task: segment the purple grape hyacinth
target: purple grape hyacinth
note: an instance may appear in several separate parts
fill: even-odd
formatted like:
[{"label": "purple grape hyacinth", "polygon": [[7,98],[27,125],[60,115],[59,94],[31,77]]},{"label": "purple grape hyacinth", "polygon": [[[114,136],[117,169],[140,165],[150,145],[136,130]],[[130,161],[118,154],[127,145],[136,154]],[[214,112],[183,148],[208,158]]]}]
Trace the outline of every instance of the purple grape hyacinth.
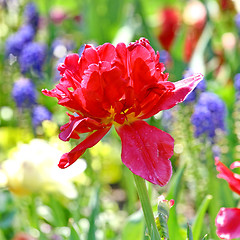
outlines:
[{"label": "purple grape hyacinth", "polygon": [[18,57],[21,53],[24,46],[25,45],[33,40],[33,39],[35,35],[34,29],[29,25],[24,25],[14,34],[10,35],[6,41],[5,48],[5,55],[8,56],[11,54]]},{"label": "purple grape hyacinth", "polygon": [[215,135],[215,131],[216,129],[220,129],[225,132],[225,122],[226,108],[224,103],[216,94],[208,92],[205,92],[200,95],[198,102],[195,107],[194,112],[191,118],[191,121],[195,128],[195,136],[198,137],[203,134],[206,134],[209,138],[213,139]]},{"label": "purple grape hyacinth", "polygon": [[39,24],[39,14],[36,4],[34,2],[30,2],[25,6],[24,15],[25,21],[27,24],[31,24],[35,30],[36,30]]},{"label": "purple grape hyacinth", "polygon": [[191,118],[191,120],[192,124],[195,126],[195,136],[198,137],[203,134],[205,133],[207,135],[211,138],[213,138],[215,134],[215,130],[213,126],[213,122],[212,118],[211,113],[206,106],[197,106]]},{"label": "purple grape hyacinth", "polygon": [[41,105],[38,105],[34,106],[34,107],[32,111],[32,123],[35,128],[40,125],[41,125],[44,120],[51,120],[52,116],[51,112],[45,107]]},{"label": "purple grape hyacinth", "polygon": [[19,58],[19,62],[21,70],[22,73],[25,74],[31,71],[31,70],[40,77],[42,76],[42,69],[45,59],[46,54],[46,50],[45,46],[41,44],[36,42],[32,42],[32,43],[27,44],[23,49],[21,54]]},{"label": "purple grape hyacinth", "polygon": [[234,85],[236,92],[236,96],[238,100],[240,97],[240,73],[239,73],[235,75],[234,80]]},{"label": "purple grape hyacinth", "polygon": [[22,78],[21,78],[15,82],[12,91],[12,96],[18,108],[31,108],[36,102],[36,94],[37,96],[36,90],[34,85],[30,79]]},{"label": "purple grape hyacinth", "polygon": [[238,30],[240,31],[240,13],[238,13],[235,17],[235,23]]}]

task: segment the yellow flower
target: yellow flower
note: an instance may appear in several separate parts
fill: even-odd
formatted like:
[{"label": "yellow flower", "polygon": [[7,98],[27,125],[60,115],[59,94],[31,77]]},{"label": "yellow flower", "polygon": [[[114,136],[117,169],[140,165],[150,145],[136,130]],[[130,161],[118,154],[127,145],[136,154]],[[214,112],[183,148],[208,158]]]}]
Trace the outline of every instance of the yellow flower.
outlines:
[{"label": "yellow flower", "polygon": [[[78,166],[73,169],[69,168],[69,171],[62,171],[57,165],[59,158],[63,152],[58,149],[58,140],[55,139],[54,144],[49,144],[47,141],[39,139],[34,139],[28,144],[19,144],[16,151],[14,151],[11,158],[2,163],[0,174],[0,179],[4,179],[0,183],[0,185],[8,187],[10,191],[18,195],[22,195],[41,192],[59,192],[69,198],[74,198],[77,196],[77,192],[73,184],[72,180],[86,169],[86,163],[82,158],[77,162]],[[63,149],[64,152],[67,149]]]}]

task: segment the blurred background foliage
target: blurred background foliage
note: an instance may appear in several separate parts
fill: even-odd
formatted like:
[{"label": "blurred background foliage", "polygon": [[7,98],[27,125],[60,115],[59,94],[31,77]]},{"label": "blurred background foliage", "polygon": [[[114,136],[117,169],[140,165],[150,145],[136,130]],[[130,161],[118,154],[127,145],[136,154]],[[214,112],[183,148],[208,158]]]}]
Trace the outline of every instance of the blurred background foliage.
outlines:
[{"label": "blurred background foliage", "polygon": [[34,1],[16,0],[0,0],[0,169],[0,240],[38,239],[42,240],[83,239],[114,239],[135,240],[150,239],[145,233],[144,221],[131,173],[121,162],[121,145],[115,131],[111,132],[98,144],[85,153],[74,165],[62,171],[57,166],[60,156],[76,145],[76,140],[65,143],[58,139],[59,127],[69,121],[64,109],[57,104],[54,99],[41,95],[41,88],[52,89],[60,78],[56,67],[68,53],[75,52],[81,54],[86,43],[97,45],[107,42],[115,44],[119,42],[129,43],[143,37],[148,38],[154,49],[160,52],[160,59],[165,65],[171,81],[176,81],[197,72],[204,74],[204,82],[181,104],[171,110],[164,111],[147,120],[151,124],[170,133],[175,139],[174,155],[171,160],[173,165],[173,176],[169,184],[163,188],[147,184],[156,216],[161,211],[157,199],[162,193],[168,200],[174,199],[176,204],[171,208],[168,223],[170,240],[185,239],[190,236],[191,228],[194,239],[219,239],[216,235],[215,218],[220,207],[237,207],[239,198],[230,191],[226,182],[216,178],[217,174],[214,163],[214,157],[218,156],[228,167],[233,161],[240,159],[240,63],[239,59],[240,53],[239,41],[240,27],[239,2],[228,0],[151,0],[147,1],[139,0],[49,0]]}]

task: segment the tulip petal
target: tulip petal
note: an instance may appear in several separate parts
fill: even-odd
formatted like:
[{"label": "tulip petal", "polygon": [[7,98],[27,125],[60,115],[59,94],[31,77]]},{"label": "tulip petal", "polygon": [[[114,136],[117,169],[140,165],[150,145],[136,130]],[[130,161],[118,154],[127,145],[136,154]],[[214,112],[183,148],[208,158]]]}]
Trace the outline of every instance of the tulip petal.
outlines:
[{"label": "tulip petal", "polygon": [[144,119],[145,119],[150,117],[156,114],[160,111],[169,109],[173,107],[177,104],[184,101],[186,98],[203,78],[203,74],[195,74],[195,75],[177,82],[174,82],[175,88],[173,91],[167,91],[159,96],[158,102],[152,106],[139,118]]},{"label": "tulip petal", "polygon": [[168,134],[153,126],[151,126],[147,123],[143,121],[136,121],[128,125],[116,126],[116,130],[120,137],[122,142],[122,160],[125,165],[135,174],[141,177],[154,184],[162,186],[166,185],[170,178],[172,173],[171,163],[169,159],[173,154],[174,139]]},{"label": "tulip petal", "polygon": [[215,158],[215,162],[216,168],[219,173],[217,177],[225,179],[228,183],[231,190],[239,194],[240,194],[240,178],[238,174],[235,174],[230,170],[221,162],[217,159],[219,158]]},{"label": "tulip petal", "polygon": [[96,131],[94,132],[90,135],[83,141],[73,149],[70,152],[63,154],[58,165],[61,169],[66,168],[73,164],[86,150],[88,148],[90,148],[97,144],[107,133],[110,129],[110,127],[106,128],[104,128]]},{"label": "tulip petal", "polygon": [[98,53],[101,60],[101,61],[105,61],[109,62],[113,61],[116,56],[116,51],[115,47],[111,44],[110,43],[106,43],[96,48]]},{"label": "tulip petal", "polygon": [[[126,90],[126,84],[122,78],[121,74],[122,74],[119,68],[118,68],[115,67],[110,70],[103,73],[101,77],[102,77],[102,84],[104,87],[104,94],[105,100],[108,104],[113,105],[124,95],[124,90]],[[114,82],[113,80],[114,78]]]},{"label": "tulip petal", "polygon": [[60,128],[61,132],[59,135],[59,138],[63,141],[68,141],[71,139],[69,138],[78,139],[80,138],[78,134],[90,132],[92,132],[95,130],[101,129],[103,127],[102,124],[101,124],[95,120],[87,117],[88,118],[83,118],[82,116],[78,116],[76,118],[74,115],[68,114],[70,118],[69,123],[68,123],[64,125]]},{"label": "tulip petal", "polygon": [[78,65],[79,55],[74,53],[73,54],[69,54],[65,59],[64,63],[59,64],[58,68],[58,72],[59,71],[62,76],[66,70],[67,69],[73,72],[76,72],[78,68]]},{"label": "tulip petal", "polygon": [[215,222],[217,229],[217,235],[222,239],[226,239],[228,240],[238,238],[240,237],[240,209],[236,208],[221,208],[216,218]]},{"label": "tulip petal", "polygon": [[240,161],[236,161],[232,163],[230,167],[232,169],[236,168],[240,168]]}]

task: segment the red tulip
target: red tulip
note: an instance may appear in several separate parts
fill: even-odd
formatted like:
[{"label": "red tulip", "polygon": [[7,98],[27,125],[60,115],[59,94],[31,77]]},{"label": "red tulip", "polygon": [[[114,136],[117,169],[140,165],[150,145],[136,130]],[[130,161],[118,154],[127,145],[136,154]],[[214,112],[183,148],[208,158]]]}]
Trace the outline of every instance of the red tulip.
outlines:
[{"label": "red tulip", "polygon": [[216,218],[216,221],[215,221],[217,228],[217,235],[222,239],[228,239],[226,240],[238,238],[240,237],[240,209],[238,208],[221,208]]},{"label": "red tulip", "polygon": [[235,9],[234,2],[233,0],[219,0],[219,4],[222,11],[230,10],[234,10]]},{"label": "red tulip", "polygon": [[161,31],[158,37],[159,41],[164,49],[168,51],[170,50],[172,45],[174,41],[178,30],[180,25],[180,16],[179,12],[176,8],[168,7],[162,10],[160,14],[161,30]]},{"label": "red tulip", "polygon": [[12,240],[36,240],[36,238],[34,238],[30,235],[25,233],[17,233]]},{"label": "red tulip", "polygon": [[[235,173],[234,173],[230,170],[221,162],[216,157],[215,162],[217,171],[219,172],[218,177],[218,178],[222,178],[225,179],[228,183],[231,190],[239,194],[240,194],[240,175]],[[240,163],[239,161],[235,161],[237,162],[232,163],[230,167],[232,169],[237,168],[235,167],[240,167]]]},{"label": "red tulip", "polygon": [[[240,209],[238,208],[221,208],[216,218],[215,222],[217,229],[217,235],[222,239],[230,239],[239,238],[240,236]],[[236,174],[231,171],[222,163],[216,157],[215,162],[216,166],[218,171],[219,171],[218,177],[221,178],[225,179],[228,183],[230,188],[235,192],[239,194],[240,194],[240,175]],[[230,166],[232,170],[233,169],[237,167],[240,167],[240,162],[236,161]]]},{"label": "red tulip", "polygon": [[202,79],[202,74],[197,74],[188,78],[174,83],[167,81],[168,73],[163,73],[165,69],[163,64],[159,62],[159,54],[154,51],[147,39],[142,38],[126,47],[125,43],[120,43],[115,47],[108,42],[96,48],[87,44],[80,58],[78,54],[72,54],[67,56],[63,64],[60,64],[58,68],[62,77],[59,84],[52,90],[42,90],[43,94],[52,97],[56,97],[59,104],[70,110],[74,114],[68,114],[70,119],[69,122],[61,127],[60,139],[67,142],[70,138],[79,139],[79,134],[84,133],[89,133],[86,139],[69,152],[64,154],[61,158],[59,164],[59,168],[66,168],[72,164],[84,153],[86,149],[92,147],[104,137],[113,124],[122,141],[122,161],[132,172],[153,183],[162,186],[166,184],[169,180],[172,172],[170,158],[173,153],[174,140],[170,135],[155,127],[149,125],[143,120],[152,116],[162,110],[168,109],[183,101],[186,97]]}]

